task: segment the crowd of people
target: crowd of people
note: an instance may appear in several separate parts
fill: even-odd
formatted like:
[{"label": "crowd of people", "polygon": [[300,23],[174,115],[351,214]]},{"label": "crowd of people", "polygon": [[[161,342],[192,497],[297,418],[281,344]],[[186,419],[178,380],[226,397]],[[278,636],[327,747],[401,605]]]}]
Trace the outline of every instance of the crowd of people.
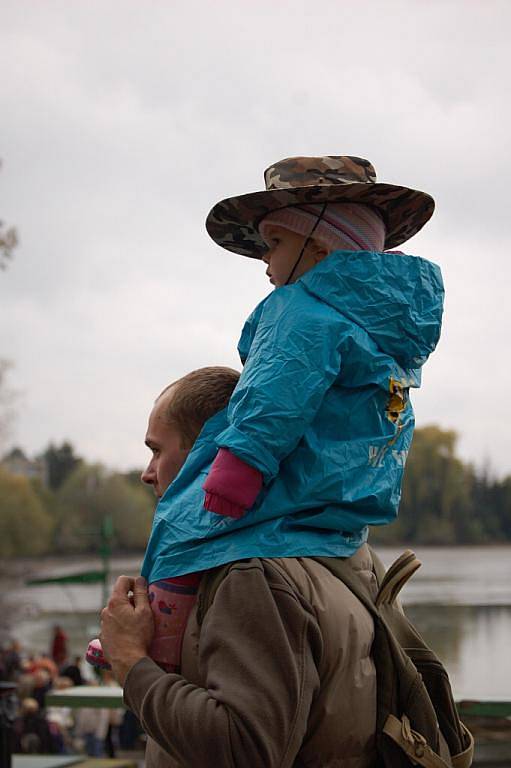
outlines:
[{"label": "crowd of people", "polygon": [[135,749],[142,730],[133,714],[122,709],[92,708],[73,708],[47,705],[47,694],[81,685],[104,685],[113,686],[117,684],[108,670],[94,671],[78,656],[69,656],[66,635],[62,628],[55,626],[50,650],[46,653],[29,653],[17,639],[10,639],[0,647],[0,681],[16,683],[15,701],[17,714],[12,727],[12,752],[26,754],[70,754],[83,753],[93,757],[114,757],[119,749]]}]

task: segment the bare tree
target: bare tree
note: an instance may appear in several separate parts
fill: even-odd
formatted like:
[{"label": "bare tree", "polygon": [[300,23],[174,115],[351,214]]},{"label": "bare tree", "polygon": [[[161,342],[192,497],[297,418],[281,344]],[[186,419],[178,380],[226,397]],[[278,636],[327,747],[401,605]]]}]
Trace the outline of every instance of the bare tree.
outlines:
[{"label": "bare tree", "polygon": [[[12,227],[7,228],[2,220],[0,220],[0,270],[5,270],[8,263],[12,258],[13,251],[18,243],[18,237],[16,229]],[[0,168],[1,166],[1,160],[0,162]]]},{"label": "bare tree", "polygon": [[15,415],[14,404],[17,396],[15,392],[6,386],[6,374],[12,366],[12,362],[0,358],[0,458],[7,440],[10,434],[10,429]]}]

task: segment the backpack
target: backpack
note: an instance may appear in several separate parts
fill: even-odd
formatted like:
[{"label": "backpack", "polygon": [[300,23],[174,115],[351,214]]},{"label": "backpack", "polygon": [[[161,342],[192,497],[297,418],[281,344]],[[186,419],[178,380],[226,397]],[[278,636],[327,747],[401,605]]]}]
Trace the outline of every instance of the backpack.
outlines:
[{"label": "backpack", "polygon": [[[380,589],[375,600],[346,558],[312,557],[343,582],[368,610],[374,621],[374,636],[372,655],[376,670],[377,688],[377,715],[376,746],[378,757],[378,768],[410,768],[418,765],[424,768],[468,768],[472,765],[474,746],[473,737],[458,717],[447,672],[435,653],[427,646],[417,630],[407,618],[397,598],[400,590],[421,564],[411,550],[406,550],[387,571],[378,557],[371,548],[374,572]],[[231,567],[231,563],[209,571],[201,583],[197,612],[197,620],[200,626],[219,586]]]}]

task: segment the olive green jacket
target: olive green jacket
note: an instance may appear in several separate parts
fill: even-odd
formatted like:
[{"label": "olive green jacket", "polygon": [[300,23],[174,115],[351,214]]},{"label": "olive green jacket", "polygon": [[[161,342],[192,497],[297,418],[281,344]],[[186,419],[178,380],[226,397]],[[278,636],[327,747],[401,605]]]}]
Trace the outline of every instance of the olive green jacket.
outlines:
[{"label": "olive green jacket", "polygon": [[[146,753],[146,768],[354,768],[371,768],[375,765],[376,674],[370,654],[374,630],[371,616],[347,587],[318,562],[308,558],[250,559],[234,563],[219,588],[201,626],[197,622],[197,610],[192,611],[183,641],[182,674],[165,674],[149,657],[138,661],[127,674],[124,693],[125,703],[140,720],[149,738]],[[375,594],[377,590],[369,549],[365,545],[349,560]]]}]

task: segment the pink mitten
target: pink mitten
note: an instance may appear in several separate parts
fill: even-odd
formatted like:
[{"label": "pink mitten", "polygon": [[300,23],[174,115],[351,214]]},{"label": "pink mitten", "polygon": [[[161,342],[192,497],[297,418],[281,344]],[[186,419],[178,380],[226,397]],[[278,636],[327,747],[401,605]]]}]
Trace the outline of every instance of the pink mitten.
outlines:
[{"label": "pink mitten", "polygon": [[241,518],[247,509],[253,505],[261,489],[263,482],[262,474],[256,469],[243,461],[226,449],[220,448],[204,484],[203,488],[206,492],[204,504],[205,509],[214,513],[235,518]]}]

